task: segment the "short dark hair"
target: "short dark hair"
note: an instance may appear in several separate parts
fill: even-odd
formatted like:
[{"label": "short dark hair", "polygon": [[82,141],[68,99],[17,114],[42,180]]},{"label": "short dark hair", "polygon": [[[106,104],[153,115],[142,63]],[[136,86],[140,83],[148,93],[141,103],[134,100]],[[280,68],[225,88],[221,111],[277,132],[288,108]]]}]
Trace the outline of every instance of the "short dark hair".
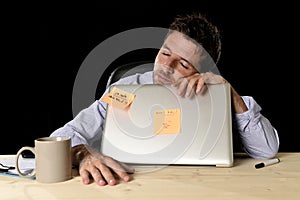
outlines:
[{"label": "short dark hair", "polygon": [[220,58],[221,52],[221,36],[219,31],[217,27],[207,20],[207,18],[203,15],[199,13],[191,13],[193,14],[179,15],[178,15],[170,25],[169,28],[170,30],[174,30],[182,33],[191,38],[200,44],[209,54],[215,63],[216,64],[217,64]]}]

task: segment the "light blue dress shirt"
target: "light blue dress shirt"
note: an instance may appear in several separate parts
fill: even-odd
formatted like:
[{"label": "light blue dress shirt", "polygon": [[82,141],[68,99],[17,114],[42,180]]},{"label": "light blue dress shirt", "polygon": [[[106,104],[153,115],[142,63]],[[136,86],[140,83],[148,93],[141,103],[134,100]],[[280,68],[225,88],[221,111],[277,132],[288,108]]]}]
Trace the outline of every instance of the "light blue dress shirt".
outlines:
[{"label": "light blue dress shirt", "polygon": [[[241,114],[235,114],[235,121],[237,130],[243,150],[250,156],[254,158],[272,158],[277,154],[279,147],[279,139],[277,131],[271,124],[268,119],[263,116],[260,112],[261,108],[251,96],[242,96],[243,99],[249,110]],[[67,136],[71,138],[72,142],[72,146],[83,144],[89,145],[94,148],[100,149],[101,139],[104,126],[106,111],[106,103],[100,100],[95,100],[90,106],[78,113],[78,114],[74,119],[67,123],[62,127],[54,131],[50,136]],[[153,71],[142,74],[138,74],[126,77],[119,80],[113,85],[122,84],[153,84]],[[107,94],[109,90],[106,90],[103,96]]]}]

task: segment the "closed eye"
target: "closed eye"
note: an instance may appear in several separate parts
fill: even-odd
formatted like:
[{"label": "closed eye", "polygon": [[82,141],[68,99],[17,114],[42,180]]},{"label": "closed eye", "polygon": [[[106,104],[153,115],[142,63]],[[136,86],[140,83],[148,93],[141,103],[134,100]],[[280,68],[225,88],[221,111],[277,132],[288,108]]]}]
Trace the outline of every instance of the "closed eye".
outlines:
[{"label": "closed eye", "polygon": [[161,52],[162,55],[166,56],[170,56],[170,53],[165,52]]},{"label": "closed eye", "polygon": [[188,68],[185,64],[181,63],[180,64],[183,68],[188,69]]}]

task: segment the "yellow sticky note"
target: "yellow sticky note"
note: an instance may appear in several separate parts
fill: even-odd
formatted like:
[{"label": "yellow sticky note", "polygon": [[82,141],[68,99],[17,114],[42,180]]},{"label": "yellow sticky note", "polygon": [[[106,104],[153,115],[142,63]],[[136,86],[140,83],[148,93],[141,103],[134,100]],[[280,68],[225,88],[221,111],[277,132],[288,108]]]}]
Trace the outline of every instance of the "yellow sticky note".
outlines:
[{"label": "yellow sticky note", "polygon": [[154,133],[157,134],[175,134],[180,132],[180,109],[171,109],[167,110],[158,110],[154,112]]},{"label": "yellow sticky note", "polygon": [[101,100],[111,105],[125,110],[125,109],[129,108],[129,107],[133,101],[135,97],[135,95],[127,92],[116,87],[113,87],[111,91],[105,96],[100,99]]}]

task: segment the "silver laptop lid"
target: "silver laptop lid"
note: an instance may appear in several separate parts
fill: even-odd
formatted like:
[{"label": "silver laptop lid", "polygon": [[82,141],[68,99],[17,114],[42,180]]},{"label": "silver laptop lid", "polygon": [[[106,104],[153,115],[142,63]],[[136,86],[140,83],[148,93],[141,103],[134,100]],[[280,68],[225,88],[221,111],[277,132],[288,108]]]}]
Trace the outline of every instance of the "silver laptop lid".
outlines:
[{"label": "silver laptop lid", "polygon": [[112,105],[108,105],[104,130],[102,138],[101,152],[118,160],[125,163],[158,164],[210,165],[214,165],[220,167],[230,167],[233,163],[232,136],[231,111],[230,86],[228,84],[206,85],[201,94],[194,95],[190,98],[179,97],[176,93],[176,89],[170,86],[151,84],[147,85],[115,85],[110,88],[116,87],[121,90],[136,95],[133,101],[128,109],[123,110]]}]

